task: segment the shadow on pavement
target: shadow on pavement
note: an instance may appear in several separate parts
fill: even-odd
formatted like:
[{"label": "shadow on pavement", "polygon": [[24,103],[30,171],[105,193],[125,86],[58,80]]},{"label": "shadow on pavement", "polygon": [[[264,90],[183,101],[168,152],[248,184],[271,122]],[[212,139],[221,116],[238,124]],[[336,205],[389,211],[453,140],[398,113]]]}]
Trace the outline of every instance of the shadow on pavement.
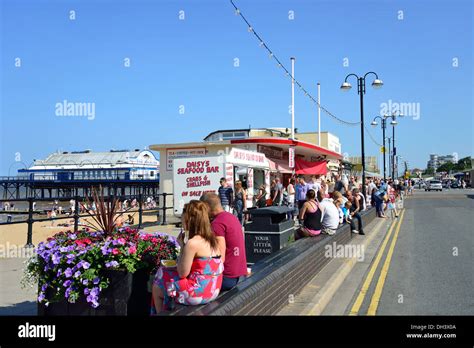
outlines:
[{"label": "shadow on pavement", "polygon": [[467,198],[474,199],[474,195],[470,194],[466,195]]},{"label": "shadow on pavement", "polygon": [[25,301],[20,303],[9,306],[4,307],[0,307],[0,316],[12,316],[19,315],[17,316],[28,315],[37,315],[37,306],[36,302],[32,301]]}]

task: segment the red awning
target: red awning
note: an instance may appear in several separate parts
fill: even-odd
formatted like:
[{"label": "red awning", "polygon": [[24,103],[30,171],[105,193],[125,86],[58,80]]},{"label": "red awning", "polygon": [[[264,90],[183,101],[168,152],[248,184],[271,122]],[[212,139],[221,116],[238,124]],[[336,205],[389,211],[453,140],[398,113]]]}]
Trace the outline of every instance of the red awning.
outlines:
[{"label": "red awning", "polygon": [[325,161],[315,162],[311,162],[303,160],[299,158],[296,158],[295,164],[295,168],[296,174],[307,175],[318,175],[316,174],[325,175],[327,172],[327,162]]}]

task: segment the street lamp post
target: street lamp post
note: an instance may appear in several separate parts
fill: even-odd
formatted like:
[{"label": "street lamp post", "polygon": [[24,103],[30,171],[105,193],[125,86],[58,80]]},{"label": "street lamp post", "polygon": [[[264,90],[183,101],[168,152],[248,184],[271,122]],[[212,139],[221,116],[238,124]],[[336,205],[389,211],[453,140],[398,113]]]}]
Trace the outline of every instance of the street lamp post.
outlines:
[{"label": "street lamp post", "polygon": [[393,166],[392,159],[393,159],[392,156],[391,143],[392,139],[391,137],[387,137],[388,144],[389,148],[389,172],[392,172],[392,164]]},{"label": "street lamp post", "polygon": [[[396,159],[397,153],[396,155],[395,138],[395,127],[398,123],[396,120],[397,117],[403,117],[403,113],[398,113],[398,115],[395,113],[390,114],[392,115],[388,115],[386,114],[382,116],[386,119],[388,118],[392,118],[392,121],[390,122],[392,126],[392,169],[391,174],[393,181],[395,178],[395,173]],[[397,172],[398,172],[398,168],[397,167]],[[398,173],[397,174],[398,177]]]},{"label": "street lamp post", "polygon": [[351,84],[347,80],[350,76],[354,76],[357,80],[358,84],[358,93],[360,97],[361,136],[361,151],[362,173],[362,194],[366,197],[365,182],[365,158],[364,135],[364,118],[363,97],[366,91],[366,77],[370,74],[374,74],[375,78],[371,85],[375,88],[380,88],[383,84],[382,80],[380,80],[375,72],[367,72],[362,78],[357,75],[352,73],[347,75],[345,79],[340,88],[344,91],[351,89]]},{"label": "street lamp post", "polygon": [[376,120],[378,117],[381,121],[381,124],[383,140],[383,146],[382,144],[383,150],[383,174],[384,182],[386,182],[386,159],[385,152],[386,154],[385,143],[385,137],[386,123],[386,119],[379,116],[376,116],[373,120],[371,124],[373,126],[377,126],[378,124]]}]

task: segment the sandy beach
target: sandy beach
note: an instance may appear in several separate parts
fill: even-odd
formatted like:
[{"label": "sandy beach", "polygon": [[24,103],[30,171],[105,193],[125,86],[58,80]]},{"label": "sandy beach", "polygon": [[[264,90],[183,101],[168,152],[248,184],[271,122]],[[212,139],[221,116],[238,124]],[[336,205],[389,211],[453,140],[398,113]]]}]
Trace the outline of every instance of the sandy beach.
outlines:
[{"label": "sandy beach", "polygon": [[[72,229],[74,222],[72,218],[70,219],[58,220],[54,222],[54,226],[52,226],[50,221],[36,222],[33,225],[33,244],[36,246],[39,242],[44,241],[58,232]],[[8,243],[10,245],[16,245],[20,246],[26,244],[27,238],[27,230],[28,226],[25,222],[20,224],[6,225],[0,226],[0,244],[4,245]],[[180,230],[173,225],[168,225],[162,226],[157,224],[157,219],[155,215],[148,215],[144,214],[142,220],[142,230],[149,232],[164,232],[176,236],[177,236]],[[93,218],[82,218],[80,223],[89,224],[93,224]],[[56,226],[63,223],[69,223],[70,227],[60,226]],[[138,214],[135,214],[135,222],[138,223]],[[131,226],[136,228],[138,224]]]}]

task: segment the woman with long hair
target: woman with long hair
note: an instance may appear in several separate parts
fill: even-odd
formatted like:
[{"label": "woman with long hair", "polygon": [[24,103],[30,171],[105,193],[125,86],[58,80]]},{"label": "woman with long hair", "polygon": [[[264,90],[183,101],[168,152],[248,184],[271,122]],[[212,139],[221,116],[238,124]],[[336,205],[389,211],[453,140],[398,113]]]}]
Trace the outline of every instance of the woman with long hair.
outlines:
[{"label": "woman with long hair", "polygon": [[295,240],[305,237],[310,237],[319,235],[321,233],[322,225],[322,218],[323,208],[316,199],[316,191],[312,189],[307,191],[306,197],[307,199],[299,213],[300,227],[295,232]]},{"label": "woman with long hair", "polygon": [[235,183],[234,205],[234,208],[237,215],[238,220],[240,221],[243,226],[244,223],[244,215],[243,213],[246,208],[246,199],[247,201],[246,193],[244,189],[240,180],[237,180]]},{"label": "woman with long hair", "polygon": [[219,294],[222,282],[223,265],[216,237],[212,231],[209,216],[209,208],[206,203],[196,200],[192,200],[183,208],[182,220],[183,228],[188,234],[185,243],[185,233],[181,232],[177,239],[181,247],[181,254],[175,267],[167,267],[161,266],[157,271],[152,291],[153,295],[154,308],[158,314],[164,309],[169,309],[173,300],[180,304],[187,305],[196,305],[203,304],[213,301]]}]

